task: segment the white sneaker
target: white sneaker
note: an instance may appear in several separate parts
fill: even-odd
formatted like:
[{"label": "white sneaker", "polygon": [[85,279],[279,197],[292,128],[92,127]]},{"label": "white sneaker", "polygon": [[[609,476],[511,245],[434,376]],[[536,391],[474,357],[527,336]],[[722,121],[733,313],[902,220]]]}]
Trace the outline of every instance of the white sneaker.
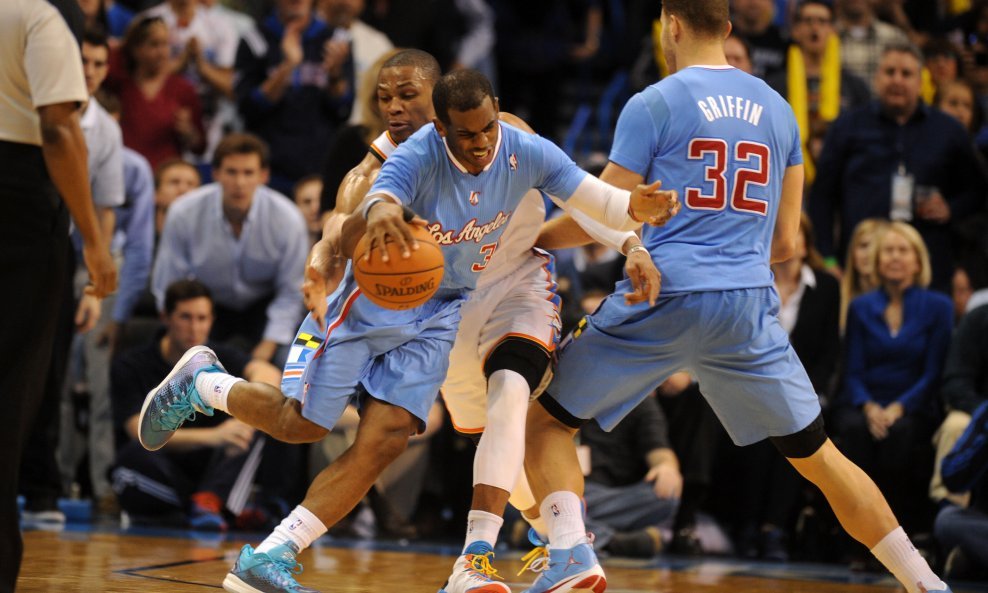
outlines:
[{"label": "white sneaker", "polygon": [[495,554],[485,542],[474,542],[454,563],[453,572],[439,593],[511,593],[511,589],[505,584],[494,579],[501,579],[491,564]]}]

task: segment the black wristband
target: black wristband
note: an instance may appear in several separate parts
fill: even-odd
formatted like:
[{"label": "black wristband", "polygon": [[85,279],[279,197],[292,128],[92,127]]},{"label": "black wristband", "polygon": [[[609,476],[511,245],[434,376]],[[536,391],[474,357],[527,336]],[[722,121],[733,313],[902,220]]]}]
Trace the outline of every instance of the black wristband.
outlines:
[{"label": "black wristband", "polygon": [[402,205],[403,215],[403,219],[406,223],[412,221],[417,215],[412,209],[407,206]]}]

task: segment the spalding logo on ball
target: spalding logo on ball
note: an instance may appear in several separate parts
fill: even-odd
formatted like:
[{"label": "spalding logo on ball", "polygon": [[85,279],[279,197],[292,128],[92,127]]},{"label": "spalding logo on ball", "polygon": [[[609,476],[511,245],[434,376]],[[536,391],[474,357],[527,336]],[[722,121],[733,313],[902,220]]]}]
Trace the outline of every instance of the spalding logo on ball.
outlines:
[{"label": "spalding logo on ball", "polygon": [[440,286],[444,272],[444,260],[441,248],[429,231],[419,225],[409,225],[412,236],[418,242],[419,248],[411,251],[408,259],[402,258],[398,243],[389,236],[386,244],[389,260],[383,262],[379,250],[375,249],[368,261],[364,257],[369,246],[369,237],[365,234],[359,241],[354,251],[353,265],[354,277],[364,296],[381,307],[396,310],[410,309],[422,305],[432,297]]}]

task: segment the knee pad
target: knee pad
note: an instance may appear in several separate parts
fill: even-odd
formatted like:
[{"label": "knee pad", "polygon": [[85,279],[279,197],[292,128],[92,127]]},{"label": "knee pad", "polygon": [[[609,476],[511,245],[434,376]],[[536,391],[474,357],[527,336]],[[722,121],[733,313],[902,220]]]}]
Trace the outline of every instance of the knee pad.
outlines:
[{"label": "knee pad", "polygon": [[495,372],[499,370],[509,370],[517,373],[523,377],[528,384],[532,393],[536,392],[543,380],[549,367],[551,356],[543,347],[525,338],[509,337],[500,342],[490,354],[484,364],[484,374],[488,379]]},{"label": "knee pad", "polygon": [[779,437],[770,437],[770,441],[784,457],[791,459],[802,459],[812,456],[826,441],[828,437],[824,425],[822,413],[805,428],[795,433]]}]

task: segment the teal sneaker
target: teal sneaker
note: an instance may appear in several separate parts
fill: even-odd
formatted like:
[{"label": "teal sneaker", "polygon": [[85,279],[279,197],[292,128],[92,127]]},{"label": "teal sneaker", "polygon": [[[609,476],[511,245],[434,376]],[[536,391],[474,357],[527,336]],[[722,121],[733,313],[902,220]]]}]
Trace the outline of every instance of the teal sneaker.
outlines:
[{"label": "teal sneaker", "polygon": [[250,545],[244,546],[235,565],[222,582],[224,590],[233,593],[319,593],[318,591],[299,585],[294,576],[302,573],[302,566],[295,560],[299,550],[290,542],[275,547],[268,553],[256,553]]},{"label": "teal sneaker", "polygon": [[606,578],[591,545],[584,543],[568,549],[549,549],[549,557],[544,570],[534,584],[522,593],[603,593],[606,589]]},{"label": "teal sneaker", "polygon": [[145,449],[153,451],[161,448],[184,423],[194,418],[197,412],[211,417],[214,409],[205,405],[195,387],[195,377],[201,372],[226,372],[213,351],[205,346],[195,346],[187,351],[161,383],[147,394],[141,413],[139,424],[139,441]]}]

